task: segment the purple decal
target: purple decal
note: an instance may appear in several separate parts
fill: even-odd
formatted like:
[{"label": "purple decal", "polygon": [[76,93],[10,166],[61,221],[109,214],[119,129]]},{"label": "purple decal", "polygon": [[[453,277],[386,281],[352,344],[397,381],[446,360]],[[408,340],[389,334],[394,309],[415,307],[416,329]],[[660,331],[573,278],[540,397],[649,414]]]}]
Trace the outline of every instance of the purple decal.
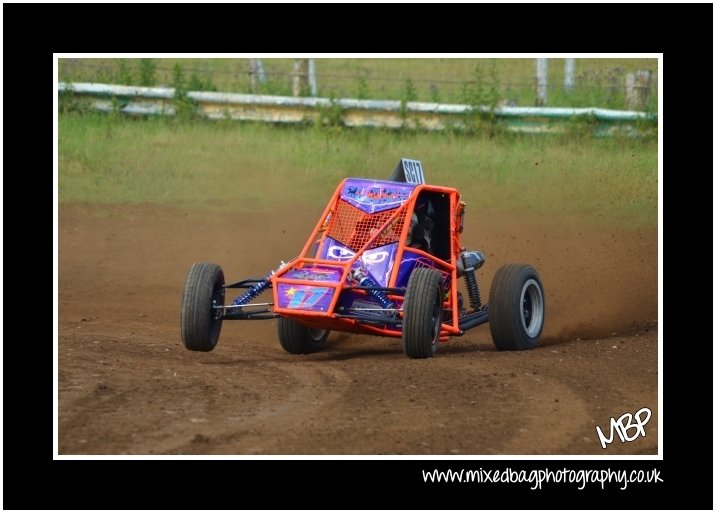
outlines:
[{"label": "purple decal", "polygon": [[341,198],[352,205],[367,213],[371,214],[399,207],[409,199],[410,195],[416,186],[413,184],[407,184],[388,181],[356,179],[349,179],[345,184],[341,193]]},{"label": "purple decal", "polygon": [[419,256],[406,250],[403,254],[402,260],[399,267],[398,276],[396,282],[396,287],[405,287],[414,268],[419,264],[425,267],[435,268],[436,267],[434,262],[428,258],[421,256]]},{"label": "purple decal", "polygon": [[[387,286],[395,261],[395,257],[397,250],[397,243],[393,243],[363,252],[360,258],[354,263],[353,268],[362,268],[369,272],[374,280],[382,286]],[[318,258],[328,260],[333,260],[339,262],[347,262],[355,256],[355,252],[331,238],[327,237]],[[338,281],[340,276],[339,272],[336,268],[335,272],[339,275],[333,281]],[[286,277],[293,277],[289,272]]]},{"label": "purple decal", "polygon": [[327,312],[332,298],[335,289],[328,287],[317,287],[306,285],[301,285],[278,283],[278,294],[279,307],[290,309]]},{"label": "purple decal", "polygon": [[391,244],[365,251],[356,263],[370,273],[374,280],[381,286],[387,287],[390,276],[394,265],[397,248],[397,243]]},{"label": "purple decal", "polygon": [[340,262],[347,262],[355,256],[355,252],[337,241],[329,237],[326,237],[321,251],[317,256],[318,259],[333,260]]},{"label": "purple decal", "polygon": [[285,275],[286,278],[301,280],[324,281],[336,282],[340,280],[341,274],[341,270],[331,267],[318,266],[314,265],[297,269],[295,268],[288,271]]}]

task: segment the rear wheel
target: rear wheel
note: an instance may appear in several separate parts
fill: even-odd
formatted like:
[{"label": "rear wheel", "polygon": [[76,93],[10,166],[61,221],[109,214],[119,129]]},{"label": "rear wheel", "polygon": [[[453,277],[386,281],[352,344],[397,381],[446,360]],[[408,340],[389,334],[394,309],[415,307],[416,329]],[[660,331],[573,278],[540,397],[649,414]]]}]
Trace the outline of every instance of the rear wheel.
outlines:
[{"label": "rear wheel", "polygon": [[490,289],[489,308],[489,321],[492,338],[495,345],[499,350],[523,350],[537,347],[543,329],[545,317],[545,297],[540,278],[535,269],[528,265],[522,264],[509,264],[501,267],[497,270]]},{"label": "rear wheel", "polygon": [[210,263],[195,263],[191,267],[187,276],[182,299],[181,316],[181,336],[184,346],[188,349],[194,351],[212,351],[217,344],[222,324],[221,312],[212,307],[223,305],[225,293],[223,271],[220,266]]},{"label": "rear wheel", "polygon": [[324,348],[328,336],[331,331],[324,329],[306,327],[294,319],[283,317],[278,317],[278,335],[279,341],[283,349],[288,352],[294,354],[306,354],[316,352]]},{"label": "rear wheel", "polygon": [[411,358],[430,358],[436,353],[439,341],[444,311],[442,283],[442,275],[434,269],[418,268],[413,271],[408,282],[403,308],[404,313],[402,338],[404,353]]}]

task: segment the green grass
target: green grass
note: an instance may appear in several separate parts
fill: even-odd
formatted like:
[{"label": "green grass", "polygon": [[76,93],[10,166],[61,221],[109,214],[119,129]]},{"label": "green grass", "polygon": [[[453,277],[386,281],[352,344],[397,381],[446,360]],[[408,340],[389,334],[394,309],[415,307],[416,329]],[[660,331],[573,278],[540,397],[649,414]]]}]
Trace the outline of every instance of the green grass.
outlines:
[{"label": "green grass", "polygon": [[401,155],[422,160],[429,183],[457,187],[470,207],[486,213],[514,212],[554,215],[555,223],[564,216],[576,216],[590,221],[631,226],[657,226],[657,144],[652,140],[578,138],[573,136],[507,136],[489,139],[464,134],[305,128],[222,122],[179,123],[164,119],[130,119],[115,115],[85,114],[61,114],[59,118],[59,202],[114,203],[130,204],[145,203],[237,212],[325,203],[339,181],[346,176],[387,178]]},{"label": "green grass", "polygon": [[[457,58],[333,59],[317,59],[318,96],[405,100],[408,79],[412,82],[417,100],[450,103],[464,103],[466,99],[465,88],[482,81],[486,94],[493,85],[497,100],[507,100],[522,106],[535,105],[535,59],[527,58],[471,59]],[[576,60],[576,86],[572,94],[563,91],[564,59],[549,59],[549,106],[624,108],[625,74],[640,69],[653,71],[653,92],[648,110],[657,111],[656,81],[658,72],[656,59],[627,59],[590,58]],[[248,59],[176,59],[152,59],[155,66],[156,84],[171,86],[174,65],[180,63],[188,79],[193,76],[202,88],[230,92],[250,92]],[[140,84],[140,59],[59,59],[59,79],[65,81],[84,81]],[[257,93],[291,95],[290,77],[293,59],[263,59],[267,81]]]}]

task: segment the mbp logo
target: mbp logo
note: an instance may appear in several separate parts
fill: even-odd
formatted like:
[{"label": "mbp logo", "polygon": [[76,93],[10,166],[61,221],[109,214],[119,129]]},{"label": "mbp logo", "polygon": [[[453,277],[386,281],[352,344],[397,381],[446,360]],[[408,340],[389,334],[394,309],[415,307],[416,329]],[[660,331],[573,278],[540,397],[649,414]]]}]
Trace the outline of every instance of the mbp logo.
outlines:
[{"label": "mbp logo", "polygon": [[[611,444],[614,439],[614,434],[615,430],[622,442],[631,442],[640,436],[646,436],[644,427],[650,419],[652,414],[649,408],[644,407],[636,412],[636,414],[626,413],[621,416],[616,420],[613,418],[610,419],[610,434],[609,438],[606,437],[599,426],[595,427],[603,449],[606,449],[607,444]],[[634,430],[632,435],[630,435],[630,430]]]}]

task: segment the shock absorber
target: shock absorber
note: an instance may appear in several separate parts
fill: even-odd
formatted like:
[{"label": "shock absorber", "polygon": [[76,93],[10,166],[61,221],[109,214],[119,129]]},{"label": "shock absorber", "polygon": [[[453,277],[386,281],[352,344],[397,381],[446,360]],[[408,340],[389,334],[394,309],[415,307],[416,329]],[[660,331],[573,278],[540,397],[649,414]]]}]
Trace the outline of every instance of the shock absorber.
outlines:
[{"label": "shock absorber", "polygon": [[[355,269],[351,271],[351,277],[362,287],[380,287],[366,272],[361,269]],[[377,290],[367,290],[368,294],[372,297],[385,309],[395,309],[396,307],[395,303],[389,299],[383,291]]]},{"label": "shock absorber", "polygon": [[469,269],[471,270],[466,270],[465,279],[470,305],[474,310],[478,310],[481,306],[481,299],[480,292],[474,269]]},{"label": "shock absorber", "polygon": [[279,268],[268,273],[264,278],[253,285],[245,292],[233,300],[233,305],[245,305],[258,296],[269,287],[271,277],[279,270],[283,268],[286,264],[282,261]]},{"label": "shock absorber", "polygon": [[478,310],[482,307],[480,292],[475,272],[478,269],[483,265],[485,258],[481,252],[477,251],[463,251],[457,263],[457,269],[458,275],[464,275],[471,308]]}]

